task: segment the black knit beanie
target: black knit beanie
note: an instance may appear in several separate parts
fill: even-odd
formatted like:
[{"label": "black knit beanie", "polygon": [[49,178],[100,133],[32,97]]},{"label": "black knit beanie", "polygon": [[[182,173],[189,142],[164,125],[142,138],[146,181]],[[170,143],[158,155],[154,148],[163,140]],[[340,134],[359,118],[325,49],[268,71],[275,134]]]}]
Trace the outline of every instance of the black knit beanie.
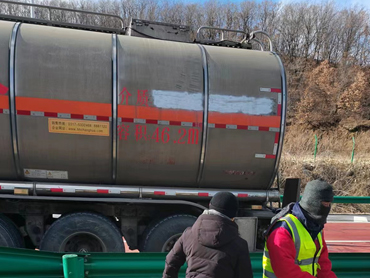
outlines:
[{"label": "black knit beanie", "polygon": [[334,195],[332,186],[326,182],[321,180],[315,180],[308,183],[305,188],[301,201],[299,203],[302,208],[307,212],[312,219],[316,222],[321,225],[325,224],[329,213],[332,206],[324,206],[321,202],[332,202]]},{"label": "black knit beanie", "polygon": [[210,202],[209,208],[217,211],[229,217],[229,218],[233,218],[236,217],[239,205],[238,206],[238,201],[234,194],[233,194],[229,192],[217,192],[213,197]]}]

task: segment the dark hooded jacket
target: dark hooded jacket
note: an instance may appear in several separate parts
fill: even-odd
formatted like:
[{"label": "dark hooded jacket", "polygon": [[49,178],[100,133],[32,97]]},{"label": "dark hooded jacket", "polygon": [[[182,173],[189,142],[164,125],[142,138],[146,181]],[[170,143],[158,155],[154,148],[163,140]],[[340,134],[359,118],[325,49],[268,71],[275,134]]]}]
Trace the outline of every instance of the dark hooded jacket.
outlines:
[{"label": "dark hooded jacket", "polygon": [[239,277],[252,278],[253,276],[247,242],[239,236],[237,224],[228,218],[217,215],[209,215],[203,214],[198,218],[193,227],[186,230],[175,244],[173,250],[166,256],[166,263],[163,278],[177,278],[179,270],[186,260],[188,266],[186,273],[186,278],[233,278]]}]

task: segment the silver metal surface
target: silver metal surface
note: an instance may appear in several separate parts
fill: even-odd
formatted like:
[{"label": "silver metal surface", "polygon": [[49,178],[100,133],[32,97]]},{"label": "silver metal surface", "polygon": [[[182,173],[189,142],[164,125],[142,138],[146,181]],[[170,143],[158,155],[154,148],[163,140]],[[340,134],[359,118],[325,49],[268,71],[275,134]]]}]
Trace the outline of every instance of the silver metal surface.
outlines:
[{"label": "silver metal surface", "polygon": [[278,190],[268,190],[266,195],[266,202],[276,202],[280,201],[280,194]]},{"label": "silver metal surface", "polygon": [[[138,195],[150,198],[210,198],[208,191],[229,190],[246,194],[245,200],[263,201],[272,198],[267,191],[275,174],[280,156],[284,130],[286,103],[286,82],[281,63],[274,53],[250,50],[200,45],[106,34],[27,24],[22,24],[16,36],[13,30],[10,58],[11,118],[14,145],[13,150],[19,157],[17,168],[22,179],[24,169],[30,169],[33,174],[27,174],[27,179],[40,182],[84,183],[89,189],[75,187],[83,194],[99,194],[92,184],[116,184],[109,194],[121,194],[128,184],[139,189]],[[108,136],[53,132],[48,121],[54,117],[59,121],[74,122],[104,121],[110,125]],[[0,115],[0,127],[6,132],[8,119],[5,113]],[[67,187],[65,192],[56,190],[53,194],[72,194],[73,188]],[[169,188],[168,194],[154,194],[164,188]],[[0,151],[8,148],[0,137]],[[0,178],[12,180],[12,174],[3,174]],[[0,44],[10,39],[0,35]],[[281,132],[278,145],[274,137]],[[7,25],[0,21],[0,31]],[[120,133],[127,128],[127,138]],[[281,103],[281,118],[277,113]],[[39,171],[45,174],[38,176]]]},{"label": "silver metal surface", "polygon": [[275,166],[272,175],[269,188],[272,186],[276,176],[279,170],[280,159],[281,159],[283,145],[286,128],[286,124],[287,102],[287,85],[285,69],[283,64],[278,54],[277,54],[273,52],[273,53],[277,60],[279,64],[281,77],[282,91],[281,118],[280,135],[277,152],[276,157]]},{"label": "silver metal surface", "polygon": [[118,93],[117,84],[118,84],[117,80],[118,76],[117,67],[117,35],[113,34],[112,37],[112,94],[112,147],[112,175],[113,181],[115,184],[117,172],[117,142],[118,138],[117,129],[118,122],[117,121],[117,109]]},{"label": "silver metal surface", "polygon": [[129,187],[107,186],[92,184],[83,185],[79,184],[66,184],[40,183],[36,183],[35,188],[37,195],[59,195],[82,196],[91,196],[110,197],[133,198],[139,198],[139,187]]},{"label": "silver metal surface", "polygon": [[[198,190],[182,188],[162,188],[158,187],[154,188],[146,187],[141,188],[143,198],[150,198],[183,199],[194,200],[198,199],[208,200],[212,198],[220,190],[216,189],[203,189]],[[279,200],[280,196],[276,190],[272,191],[254,190],[242,190],[238,191],[230,189],[228,191],[232,193],[236,196],[242,195],[246,195],[248,197],[237,197],[242,201],[254,201],[263,202],[268,199],[275,202]],[[203,195],[202,193],[207,193],[207,195]]]},{"label": "silver metal surface", "polygon": [[[76,122],[80,120],[70,119],[72,114],[81,114],[112,117],[112,35],[61,28],[22,24],[18,33],[15,66],[15,82],[17,109],[34,111],[35,107],[43,112],[56,112],[59,117],[63,116],[69,121]],[[49,132],[48,117],[37,117],[18,114],[17,119],[18,146],[20,163],[23,169],[66,171],[68,175],[68,181],[89,183],[112,183],[112,127],[110,123],[109,136],[101,136],[55,133]],[[44,180],[34,178],[31,180]]]},{"label": "silver metal surface", "polygon": [[[212,124],[237,125],[271,127],[267,119],[273,118],[276,126],[281,125],[277,114],[279,94],[270,91],[262,92],[259,88],[281,88],[280,66],[275,57],[272,53],[253,50],[234,49],[211,46],[203,46],[207,50],[209,78],[209,105],[208,124]],[[218,128],[208,128],[207,145],[204,168],[201,184],[201,188],[241,189],[245,190],[254,189],[267,190],[270,184],[271,176],[275,166],[275,159],[265,157],[273,154],[275,133],[257,130]],[[270,103],[268,107],[263,108],[258,103]],[[256,159],[256,154],[263,154],[263,158]],[[238,109],[234,109],[239,103],[243,104]]]},{"label": "silver metal surface", "polygon": [[257,236],[258,218],[256,217],[235,217],[234,222],[238,225],[240,237],[247,241],[249,250],[249,252],[255,252],[256,250]]},{"label": "silver metal surface", "polygon": [[19,28],[21,25],[20,23],[16,23],[13,28],[11,37],[10,46],[9,45],[10,50],[9,55],[10,55],[9,62],[9,86],[10,108],[11,131],[12,139],[13,151],[15,166],[18,178],[22,178],[23,176],[21,168],[19,156],[18,135],[17,129],[16,112],[16,104],[15,100],[16,94],[15,89],[16,91],[15,84],[16,80],[15,79],[15,70],[16,64],[15,66],[16,52],[16,41]]},{"label": "silver metal surface", "polygon": [[202,45],[198,45],[201,51],[202,56],[203,70],[203,80],[204,92],[203,97],[204,95],[203,122],[203,129],[201,147],[200,162],[197,180],[198,186],[201,181],[203,173],[205,157],[206,153],[207,136],[208,132],[208,115],[209,107],[208,109],[209,101],[209,82],[207,57],[207,53]]},{"label": "silver metal surface", "polygon": [[[118,142],[117,167],[117,184],[127,184],[161,186],[184,186],[191,187],[196,185],[198,176],[203,120],[203,66],[201,54],[198,45],[125,36],[118,36],[118,90],[120,94],[118,109],[118,117],[131,118],[131,122],[122,122],[120,128],[122,135]],[[198,134],[197,139],[189,144],[190,133]],[[148,124],[148,120],[157,121],[152,124]],[[179,124],[170,124],[174,121]],[[145,119],[147,124],[142,123]],[[133,119],[142,119],[138,121]]]},{"label": "silver metal surface", "polygon": [[[91,184],[73,184],[51,183],[33,183],[25,182],[21,183],[17,182],[0,182],[0,194],[18,194],[13,190],[18,189],[30,189],[22,195],[55,196],[87,197],[110,198],[137,198],[170,199],[197,200],[208,200],[221,190],[216,189],[198,190],[183,188],[171,188],[163,187],[156,188],[150,187],[128,186],[103,185]],[[278,190],[267,191],[249,190],[231,191],[234,195],[241,200],[255,201],[262,202],[268,200],[273,202],[279,200],[280,196]]]},{"label": "silver metal surface", "polygon": [[[2,113],[0,113],[0,166],[0,179],[7,179],[11,180],[17,179],[17,176],[14,163],[14,156],[12,144],[11,125],[10,121],[9,108],[9,88],[7,92],[3,91],[0,97],[0,109],[2,109]],[[12,22],[8,22],[0,21],[0,65],[2,65],[0,68],[0,85],[4,91],[9,87],[9,52],[10,40],[12,32],[14,25]]]},{"label": "silver metal surface", "polygon": [[3,194],[12,194],[17,195],[16,189],[25,189],[27,190],[27,194],[22,194],[25,195],[33,195],[34,193],[34,184],[32,183],[28,183],[10,182],[0,182],[0,188],[1,186],[0,193]]},{"label": "silver metal surface", "polygon": [[67,196],[69,197],[49,196],[30,196],[14,195],[0,194],[0,199],[11,199],[26,200],[49,201],[60,201],[83,202],[88,202],[92,203],[96,202],[109,203],[121,203],[144,204],[154,204],[177,205],[185,205],[195,207],[201,210],[205,210],[207,208],[199,204],[187,201],[179,200],[154,200],[148,199],[116,198],[102,198],[80,197],[73,197]]},{"label": "silver metal surface", "polygon": [[48,13],[49,19],[50,21],[51,19],[51,10],[56,10],[74,12],[92,15],[102,16],[107,17],[111,17],[116,19],[120,22],[122,30],[124,27],[124,21],[120,16],[102,13],[87,11],[80,10],[76,9],[72,9],[59,7],[45,5],[41,5],[32,3],[28,3],[20,2],[5,0],[0,0],[0,3],[3,3],[16,5],[33,7],[44,8],[48,10],[49,14]]}]

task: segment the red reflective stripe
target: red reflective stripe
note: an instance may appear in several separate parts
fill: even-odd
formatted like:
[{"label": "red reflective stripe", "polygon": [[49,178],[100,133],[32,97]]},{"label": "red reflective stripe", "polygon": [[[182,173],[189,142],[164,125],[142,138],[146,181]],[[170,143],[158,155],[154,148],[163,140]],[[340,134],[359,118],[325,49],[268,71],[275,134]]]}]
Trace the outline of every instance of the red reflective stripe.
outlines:
[{"label": "red reflective stripe", "polygon": [[248,126],[241,125],[237,125],[237,129],[246,130],[248,130]]},{"label": "red reflective stripe", "polygon": [[0,114],[4,113],[3,112],[3,109],[0,109]]},{"label": "red reflective stripe", "polygon": [[158,120],[147,119],[146,122],[148,124],[158,124]]},{"label": "red reflective stripe", "polygon": [[169,123],[170,125],[181,126],[181,121],[169,121]]},{"label": "red reflective stripe", "polygon": [[215,128],[226,128],[226,124],[215,124]]},{"label": "red reflective stripe", "polygon": [[97,116],[97,121],[109,121],[109,117],[107,116]]},{"label": "red reflective stripe", "polygon": [[122,122],[128,122],[133,123],[134,121],[134,119],[132,118],[122,118]]},{"label": "red reflective stripe", "polygon": [[47,117],[58,117],[58,113],[54,112],[44,112],[44,116]]},{"label": "red reflective stripe", "polygon": [[71,119],[84,119],[84,116],[79,114],[71,114]]},{"label": "red reflective stripe", "polygon": [[17,115],[31,115],[31,112],[29,111],[21,110],[17,110]]},{"label": "red reflective stripe", "polygon": [[107,189],[97,189],[97,193],[106,194],[110,193],[109,192],[109,190]]},{"label": "red reflective stripe", "polygon": [[0,186],[0,191],[2,188],[0,184]]},{"label": "red reflective stripe", "polygon": [[278,131],[275,135],[275,139],[274,143],[278,143],[280,138],[280,134]]},{"label": "red reflective stripe", "polygon": [[163,191],[154,191],[154,195],[165,195],[165,192]]},{"label": "red reflective stripe", "polygon": [[243,198],[248,197],[248,194],[242,193],[238,193],[238,197]]},{"label": "red reflective stripe", "polygon": [[50,191],[53,192],[63,192],[63,188],[51,188]]},{"label": "red reflective stripe", "polygon": [[261,131],[269,131],[269,127],[259,127],[258,130]]},{"label": "red reflective stripe", "polygon": [[198,195],[200,197],[209,197],[209,193],[205,193],[199,192]]},{"label": "red reflective stripe", "polygon": [[281,89],[275,88],[271,88],[271,92],[277,93],[281,93]]},{"label": "red reflective stripe", "polygon": [[277,106],[277,115],[280,116],[281,116],[281,112],[282,106],[283,105],[279,104]]},{"label": "red reflective stripe", "polygon": [[266,159],[275,159],[276,157],[276,155],[274,155],[266,154]]}]

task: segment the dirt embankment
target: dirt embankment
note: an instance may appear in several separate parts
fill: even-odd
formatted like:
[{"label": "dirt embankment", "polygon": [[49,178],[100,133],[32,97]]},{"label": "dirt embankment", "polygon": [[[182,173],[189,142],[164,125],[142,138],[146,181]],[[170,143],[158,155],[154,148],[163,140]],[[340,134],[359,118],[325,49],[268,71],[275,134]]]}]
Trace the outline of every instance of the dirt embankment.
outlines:
[{"label": "dirt embankment", "polygon": [[[326,61],[319,63],[296,59],[293,63],[286,61],[289,88],[288,95],[288,112],[287,129],[280,168],[281,177],[284,179],[288,177],[301,177],[303,186],[311,179],[322,178],[333,184],[337,195],[350,196],[370,196],[370,69],[353,64],[348,60],[344,60],[339,64],[332,65]],[[334,206],[334,212],[363,213],[370,213],[370,205],[356,205],[338,204]],[[316,159],[314,159],[315,143],[315,134],[318,142]],[[355,144],[354,160],[351,164],[354,137]],[[303,73],[297,69],[304,69]]]},{"label": "dirt embankment", "polygon": [[[352,138],[352,134],[344,130],[340,131],[336,130],[331,132],[327,132],[307,130],[294,126],[287,129],[280,167],[280,175],[283,181],[287,178],[292,177],[296,177],[301,178],[303,187],[308,181],[315,179],[321,178],[333,184],[336,195],[345,196],[370,196],[370,131],[357,133],[355,139],[355,149],[353,163],[351,163],[353,143]],[[334,204],[333,211],[337,213],[370,213],[370,205],[350,204]],[[318,143],[316,159],[314,158],[315,142],[315,133],[318,138]]]}]

